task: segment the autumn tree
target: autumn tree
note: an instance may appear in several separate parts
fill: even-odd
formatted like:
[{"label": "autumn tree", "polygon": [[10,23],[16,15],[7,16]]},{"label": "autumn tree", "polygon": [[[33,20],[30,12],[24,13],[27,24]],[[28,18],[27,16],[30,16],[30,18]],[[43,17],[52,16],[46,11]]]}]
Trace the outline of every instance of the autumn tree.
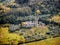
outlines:
[{"label": "autumn tree", "polygon": [[16,45],[20,42],[25,42],[24,36],[20,36],[19,34],[11,33],[8,32],[9,28],[8,30],[8,27],[0,27],[0,45],[4,44],[15,45]]}]

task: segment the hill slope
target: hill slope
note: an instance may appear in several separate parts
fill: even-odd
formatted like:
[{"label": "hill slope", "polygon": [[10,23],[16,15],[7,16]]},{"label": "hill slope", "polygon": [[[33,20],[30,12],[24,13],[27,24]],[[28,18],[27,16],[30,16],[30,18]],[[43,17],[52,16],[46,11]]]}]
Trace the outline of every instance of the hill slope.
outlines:
[{"label": "hill slope", "polygon": [[53,38],[41,41],[29,43],[24,45],[60,45],[60,37],[56,37],[58,38]]}]

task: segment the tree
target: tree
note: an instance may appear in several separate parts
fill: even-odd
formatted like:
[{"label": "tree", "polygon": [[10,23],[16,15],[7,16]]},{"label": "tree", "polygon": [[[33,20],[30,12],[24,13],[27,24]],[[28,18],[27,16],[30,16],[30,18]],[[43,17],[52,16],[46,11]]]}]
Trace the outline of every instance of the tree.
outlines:
[{"label": "tree", "polygon": [[10,8],[3,5],[0,5],[0,15],[4,14],[2,13],[6,13],[10,12]]},{"label": "tree", "polygon": [[28,0],[16,0],[17,3],[21,4],[28,3],[30,1]]},{"label": "tree", "polygon": [[9,28],[8,30],[8,27],[0,27],[0,45],[7,44],[12,45],[16,45],[20,42],[25,42],[24,36],[20,36],[19,34],[11,33],[8,32]]}]

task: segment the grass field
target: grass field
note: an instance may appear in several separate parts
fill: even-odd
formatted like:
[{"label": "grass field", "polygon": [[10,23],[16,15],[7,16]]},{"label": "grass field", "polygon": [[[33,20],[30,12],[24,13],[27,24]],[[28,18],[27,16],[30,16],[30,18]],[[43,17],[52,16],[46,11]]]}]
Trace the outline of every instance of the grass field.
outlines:
[{"label": "grass field", "polygon": [[60,37],[56,37],[58,38],[52,38],[40,41],[30,43],[24,44],[22,45],[60,45]]}]

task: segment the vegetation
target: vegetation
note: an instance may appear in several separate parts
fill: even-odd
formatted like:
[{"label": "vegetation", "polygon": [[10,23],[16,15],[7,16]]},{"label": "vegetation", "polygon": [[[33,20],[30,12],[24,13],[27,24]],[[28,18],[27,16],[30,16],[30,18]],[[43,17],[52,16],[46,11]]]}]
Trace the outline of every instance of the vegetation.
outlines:
[{"label": "vegetation", "polygon": [[60,23],[60,14],[58,12],[58,14],[53,16],[54,17],[50,17],[52,18],[48,20],[53,21],[57,23]]},{"label": "vegetation", "polygon": [[25,44],[23,45],[60,45],[60,37],[56,38],[53,38],[41,41],[34,42]]},{"label": "vegetation", "polygon": [[[41,40],[48,38],[50,38],[49,35],[45,34],[50,31],[49,30],[46,26],[43,26],[39,27],[33,27],[29,29],[30,28],[27,29],[26,27],[24,30],[24,28],[18,31],[16,31],[14,32],[24,36],[26,40],[26,42],[36,40],[43,39]],[[51,37],[52,37],[52,36],[51,35]]]},{"label": "vegetation", "polygon": [[20,42],[24,42],[25,41],[24,37],[14,33],[9,33],[8,30],[9,30],[8,27],[0,27],[0,44],[7,44],[12,45],[16,45]]},{"label": "vegetation", "polygon": [[[60,2],[59,0],[58,1],[55,1],[55,0],[54,1],[49,1],[49,0],[48,1],[44,1],[44,0],[34,0],[32,1],[32,0],[0,0],[0,45],[3,45],[4,44],[4,45],[18,45],[18,43],[25,43],[26,42],[36,41],[36,40],[43,40],[43,41],[33,42],[30,44],[30,43],[27,44],[24,44],[24,45],[59,45],[60,43],[59,43],[60,41],[59,40],[60,40],[60,26],[59,25],[54,25],[53,22],[55,22],[57,23],[60,24],[60,7],[59,4],[60,4],[59,2]],[[25,22],[31,21],[31,25],[28,23],[27,25],[25,25],[26,24]],[[22,27],[22,25],[25,25],[26,27]],[[28,24],[30,25],[27,27]],[[56,37],[59,37],[59,38],[56,38]],[[44,39],[47,39],[47,40],[44,40]],[[48,16],[49,14],[50,16]],[[40,19],[42,19],[41,21]],[[49,22],[47,22],[48,20]],[[33,25],[32,27],[31,25]],[[29,26],[31,26],[30,28]],[[47,24],[47,23],[49,23]],[[53,38],[55,38],[53,39]],[[41,17],[40,16],[41,16]],[[48,16],[48,17],[47,16]],[[44,20],[43,19],[44,19]],[[46,20],[45,19],[46,19]],[[51,23],[50,23],[51,22]],[[52,24],[51,23],[52,23]]]},{"label": "vegetation", "polygon": [[10,10],[10,8],[3,5],[0,5],[0,15],[2,15],[2,13],[8,13]]}]

